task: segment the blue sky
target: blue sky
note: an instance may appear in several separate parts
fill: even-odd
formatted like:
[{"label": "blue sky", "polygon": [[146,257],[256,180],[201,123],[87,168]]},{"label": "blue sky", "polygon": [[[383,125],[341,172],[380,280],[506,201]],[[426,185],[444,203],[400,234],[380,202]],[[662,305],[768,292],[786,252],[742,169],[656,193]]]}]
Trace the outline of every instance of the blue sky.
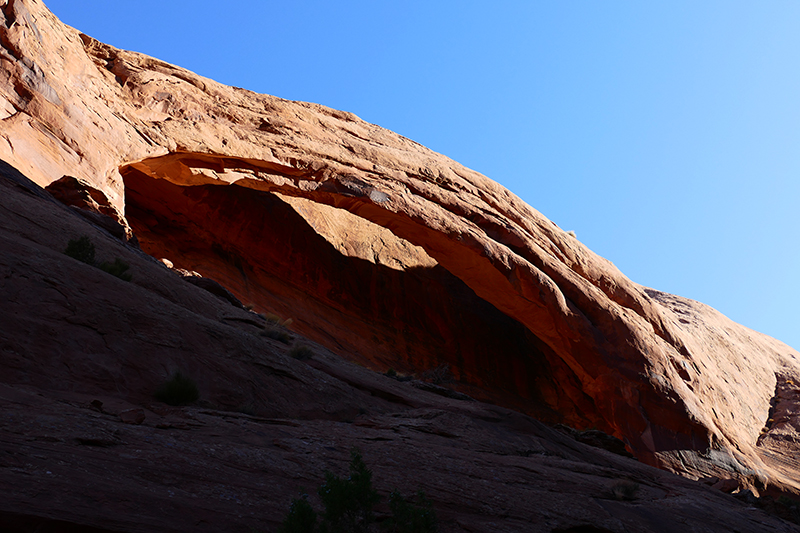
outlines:
[{"label": "blue sky", "polygon": [[63,21],[104,42],[160,58],[224,83],[289,99],[311,101],[347,111],[413,139],[498,181],[621,269],[635,282],[707,303],[738,322],[799,348],[800,250],[800,2],[690,1],[497,1],[296,1],[243,0],[224,4],[207,1],[44,0]]}]

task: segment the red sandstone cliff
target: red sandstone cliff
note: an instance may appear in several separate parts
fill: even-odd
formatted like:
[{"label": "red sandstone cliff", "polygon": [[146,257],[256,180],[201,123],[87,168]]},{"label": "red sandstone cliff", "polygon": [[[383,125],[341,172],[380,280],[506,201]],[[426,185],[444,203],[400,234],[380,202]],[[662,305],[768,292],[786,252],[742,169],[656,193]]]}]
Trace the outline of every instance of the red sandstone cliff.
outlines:
[{"label": "red sandstone cliff", "polygon": [[[44,188],[68,175],[91,187],[92,201],[129,227],[146,253],[214,279],[258,310],[294,319],[292,329],[344,357],[374,369],[420,372],[448,363],[460,391],[549,421],[602,429],[622,439],[639,460],[693,477],[720,476],[763,491],[765,485],[799,490],[795,383],[800,382],[799,354],[783,344],[734,323],[700,303],[639,286],[503,187],[443,156],[348,113],[228,87],[148,57],[107,46],[60,23],[38,0],[7,0],[0,9],[0,156]],[[7,380],[23,382],[30,368],[24,367]],[[121,388],[135,400],[136,384]]]},{"label": "red sandstone cliff", "polygon": [[[300,488],[318,486],[327,470],[343,473],[352,446],[361,448],[384,502],[377,509],[379,518],[386,518],[388,492],[399,488],[405,495],[422,488],[433,502],[442,532],[697,532],[792,532],[799,528],[752,505],[797,521],[796,506],[742,493],[735,498],[722,492],[736,489],[735,479],[692,481],[582,443],[524,415],[413,381],[401,382],[352,363],[297,335],[290,346],[262,335],[265,319],[193,284],[114,235],[94,219],[67,208],[5,163],[0,162],[0,455],[0,530],[11,532],[49,531],[114,532],[231,532],[274,531]],[[129,283],[63,254],[68,239],[85,234],[95,243],[100,261],[120,257],[129,264],[133,279]],[[201,399],[190,406],[170,407],[154,399],[153,393],[175,369],[190,375],[197,383]],[[310,345],[314,355],[305,362],[290,357],[293,346]],[[589,430],[578,439],[596,443],[603,436]]]}]

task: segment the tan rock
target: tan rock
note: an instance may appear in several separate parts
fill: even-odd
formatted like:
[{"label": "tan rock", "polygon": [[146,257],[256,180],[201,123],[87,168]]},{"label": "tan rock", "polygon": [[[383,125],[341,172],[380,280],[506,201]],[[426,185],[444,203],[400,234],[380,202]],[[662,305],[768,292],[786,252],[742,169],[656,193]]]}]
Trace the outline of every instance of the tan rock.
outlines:
[{"label": "tan rock", "polygon": [[107,198],[104,193],[95,188],[90,185],[70,176],[65,176],[49,184],[45,189],[61,202],[67,205],[73,206],[78,208],[113,217],[118,215],[117,211],[110,205]]},{"label": "tan rock", "polygon": [[719,490],[726,493],[731,493],[740,488],[740,484],[737,480],[729,478],[720,480],[711,486],[713,488]]}]

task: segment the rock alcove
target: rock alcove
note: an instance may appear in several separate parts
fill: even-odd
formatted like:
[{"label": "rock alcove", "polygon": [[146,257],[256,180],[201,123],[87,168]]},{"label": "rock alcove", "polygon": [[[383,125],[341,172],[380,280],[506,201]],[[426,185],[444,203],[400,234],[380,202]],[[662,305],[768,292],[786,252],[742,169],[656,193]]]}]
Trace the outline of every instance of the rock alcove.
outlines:
[{"label": "rock alcove", "polygon": [[392,368],[402,373],[420,373],[447,364],[459,389],[478,398],[516,407],[545,420],[579,425],[598,421],[588,397],[581,398],[582,408],[557,385],[546,345],[524,326],[498,310],[428,254],[425,249],[348,210],[359,205],[346,195],[312,191],[299,196],[296,188],[255,181],[242,169],[231,171],[230,167],[247,165],[225,161],[213,166],[206,155],[181,154],[155,158],[124,166],[119,170],[125,182],[125,215],[144,251],[154,257],[170,259],[177,268],[192,270],[219,282],[256,310],[292,319],[291,329],[346,357],[380,372]]}]

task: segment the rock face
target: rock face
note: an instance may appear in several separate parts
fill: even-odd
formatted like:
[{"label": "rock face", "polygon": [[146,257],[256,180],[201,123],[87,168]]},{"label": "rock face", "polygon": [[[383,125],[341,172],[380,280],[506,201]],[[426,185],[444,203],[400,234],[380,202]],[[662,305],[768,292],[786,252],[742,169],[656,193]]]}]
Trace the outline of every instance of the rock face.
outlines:
[{"label": "rock face", "polygon": [[[622,440],[640,461],[695,477],[736,478],[742,486],[762,492],[769,487],[797,491],[800,483],[795,463],[797,427],[795,383],[800,382],[800,354],[783,344],[734,323],[700,303],[639,286],[501,186],[443,156],[348,113],[231,88],[155,59],[107,46],[60,23],[38,0],[7,0],[0,9],[0,156],[43,188],[69,176],[106,195],[103,207],[132,228],[145,252],[218,281],[243,302],[293,320],[292,329],[343,357],[382,371],[420,372],[449,364],[459,391],[554,422],[600,429]],[[209,329],[190,340],[165,331],[169,347],[209,354],[209,346],[251,354],[245,340],[223,347]],[[218,400],[229,407],[256,394],[231,385]],[[132,396],[155,376],[127,376],[119,388]],[[36,363],[20,357],[9,382],[25,382]],[[325,413],[323,406],[286,407],[283,417],[297,409]],[[87,370],[73,379],[97,380],[96,372]],[[178,318],[159,315],[152,323],[171,324]],[[244,310],[229,320],[249,321]],[[338,411],[355,408],[343,399]],[[245,383],[252,369],[241,366]]]},{"label": "rock face", "polygon": [[[262,334],[265,320],[192,283],[58,202],[5,164],[0,162],[0,470],[0,528],[5,532],[53,531],[110,532],[228,532],[275,531],[299,490],[319,486],[327,469],[343,475],[353,445],[361,449],[383,502],[376,508],[379,520],[388,517],[388,494],[397,488],[407,496],[422,488],[433,502],[442,532],[563,532],[567,531],[636,532],[793,532],[800,528],[745,504],[706,483],[692,481],[580,442],[520,413],[493,405],[442,396],[350,363],[319,345],[297,336],[291,347]],[[100,259],[120,257],[131,265],[132,281],[126,282],[63,254],[68,239],[84,234],[94,242]],[[189,406],[171,407],[155,400],[152,393],[177,369],[197,382],[201,400]],[[302,342],[314,353],[305,363],[289,355]],[[781,505],[788,518],[795,518],[791,505]]]}]

